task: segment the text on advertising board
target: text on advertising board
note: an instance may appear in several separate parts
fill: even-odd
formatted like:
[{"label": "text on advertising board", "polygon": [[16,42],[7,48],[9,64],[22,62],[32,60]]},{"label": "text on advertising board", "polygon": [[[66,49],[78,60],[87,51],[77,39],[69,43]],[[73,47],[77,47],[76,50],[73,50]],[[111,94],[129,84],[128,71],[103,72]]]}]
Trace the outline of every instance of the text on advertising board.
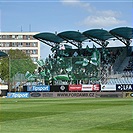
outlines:
[{"label": "text on advertising board", "polygon": [[100,85],[98,84],[93,84],[87,85],[83,84],[82,87],[82,91],[100,91]]},{"label": "text on advertising board", "polygon": [[92,92],[86,93],[88,92],[81,92],[83,93],[79,92],[71,92],[67,93],[68,92],[64,93],[57,93],[57,97],[95,97],[95,93],[90,93]]},{"label": "text on advertising board", "polygon": [[81,91],[82,89],[82,85],[69,85],[69,91]]},{"label": "text on advertising board", "polygon": [[82,87],[82,91],[92,91],[93,87],[93,85],[87,85],[83,84]]},{"label": "text on advertising board", "polygon": [[41,97],[41,93],[35,92],[31,92],[30,95],[30,97]]},{"label": "text on advertising board", "polygon": [[42,91],[50,91],[50,86],[44,85],[38,85],[36,86],[27,86],[27,91],[39,91],[37,92]]},{"label": "text on advertising board", "polygon": [[68,92],[68,85],[50,85],[50,92]]},{"label": "text on advertising board", "polygon": [[116,91],[133,91],[133,84],[116,84]]},{"label": "text on advertising board", "polygon": [[101,87],[101,91],[116,91],[116,85],[110,85],[106,84],[108,85],[104,84],[104,86],[102,83]]},{"label": "text on advertising board", "polygon": [[29,98],[29,93],[25,92],[22,92],[10,93],[11,92],[7,93],[7,98]]}]

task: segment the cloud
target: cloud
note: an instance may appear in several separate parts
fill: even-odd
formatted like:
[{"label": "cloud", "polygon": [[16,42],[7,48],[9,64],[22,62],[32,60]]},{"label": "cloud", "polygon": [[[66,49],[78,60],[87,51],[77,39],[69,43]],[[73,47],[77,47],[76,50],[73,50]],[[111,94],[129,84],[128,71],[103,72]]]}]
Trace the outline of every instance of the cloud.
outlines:
[{"label": "cloud", "polygon": [[117,19],[115,16],[88,16],[88,17],[84,19],[84,20],[79,23],[79,25],[83,25],[89,27],[87,26],[92,27],[105,28],[105,27],[116,26],[121,24],[125,24],[126,22],[127,21]]},{"label": "cloud", "polygon": [[88,16],[79,22],[75,23],[79,25],[79,26],[92,27],[103,28],[108,27],[112,27],[120,25],[122,25],[126,24],[126,21],[125,20],[121,20],[120,18],[121,16],[121,12],[110,10],[98,10],[89,3],[85,2],[81,2],[80,0],[61,0],[62,3],[70,6],[78,6],[87,11],[88,15]]},{"label": "cloud", "polygon": [[60,0],[61,3],[68,5],[76,5],[82,2],[79,1],[81,0]]},{"label": "cloud", "polygon": [[92,8],[89,3],[83,2],[82,2],[79,0],[60,0],[62,4],[70,6],[77,6],[87,10],[87,11],[91,12],[92,11],[91,7]]}]

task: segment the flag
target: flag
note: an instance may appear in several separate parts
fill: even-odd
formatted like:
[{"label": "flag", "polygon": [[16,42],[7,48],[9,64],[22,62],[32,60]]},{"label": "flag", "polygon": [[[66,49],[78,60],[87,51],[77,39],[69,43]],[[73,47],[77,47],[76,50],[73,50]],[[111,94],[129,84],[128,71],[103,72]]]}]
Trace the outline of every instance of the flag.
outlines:
[{"label": "flag", "polygon": [[28,82],[29,81],[35,81],[35,80],[37,77],[37,75],[32,75],[28,70],[25,75],[25,76]]},{"label": "flag", "polygon": [[100,53],[97,49],[96,47],[92,47],[95,48],[92,54],[90,61],[90,63],[96,66],[98,66],[100,63]]},{"label": "flag", "polygon": [[78,53],[75,51],[73,55],[74,57],[78,56]]},{"label": "flag", "polygon": [[46,76],[46,74],[45,70],[40,73],[42,77],[43,76]]},{"label": "flag", "polygon": [[91,50],[88,46],[87,44],[86,49],[88,52],[91,52]]},{"label": "flag", "polygon": [[59,50],[65,50],[65,48],[64,44],[61,44],[59,48]]},{"label": "flag", "polygon": [[93,49],[96,50],[98,49],[96,47],[93,43]]},{"label": "flag", "polygon": [[39,61],[38,59],[37,64],[42,67],[43,65],[44,67],[45,63],[42,59],[40,60]]},{"label": "flag", "polygon": [[68,72],[71,72],[72,71],[72,67],[70,67],[66,68],[67,73]]},{"label": "flag", "polygon": [[25,76],[27,79],[31,77],[32,77],[32,75],[28,70],[25,75]]},{"label": "flag", "polygon": [[58,75],[54,77],[56,80],[70,80],[68,75],[66,74],[61,74],[63,75]]},{"label": "flag", "polygon": [[87,66],[89,61],[88,59],[84,58],[82,66]]}]

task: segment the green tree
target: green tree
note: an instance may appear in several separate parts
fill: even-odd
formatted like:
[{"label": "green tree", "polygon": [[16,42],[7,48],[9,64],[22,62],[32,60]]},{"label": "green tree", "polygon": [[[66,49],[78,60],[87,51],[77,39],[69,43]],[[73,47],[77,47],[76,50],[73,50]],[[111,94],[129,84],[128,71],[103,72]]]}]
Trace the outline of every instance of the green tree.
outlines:
[{"label": "green tree", "polygon": [[0,62],[1,62],[0,65],[0,75],[1,79],[5,80],[3,81],[8,81],[9,77],[12,78],[16,73],[20,73],[24,74],[28,71],[32,73],[33,73],[36,67],[36,66],[31,59],[30,56],[26,55],[25,53],[20,50],[16,49],[18,50],[11,50],[13,49],[9,50],[8,57],[4,58],[2,58]]}]

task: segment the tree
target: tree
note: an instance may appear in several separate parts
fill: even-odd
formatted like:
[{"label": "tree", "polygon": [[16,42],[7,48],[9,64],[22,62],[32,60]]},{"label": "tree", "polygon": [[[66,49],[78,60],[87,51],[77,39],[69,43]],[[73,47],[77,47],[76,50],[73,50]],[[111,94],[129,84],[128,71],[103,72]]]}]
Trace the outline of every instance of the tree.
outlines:
[{"label": "tree", "polygon": [[36,67],[36,66],[31,59],[30,56],[26,55],[25,53],[20,50],[16,49],[18,50],[11,50],[13,49],[9,50],[8,54],[8,58],[6,57],[7,58],[2,58],[0,62],[0,76],[2,80],[6,81],[10,78],[8,77],[12,78],[15,74],[19,73],[24,74],[28,71],[32,73],[33,73]]}]

